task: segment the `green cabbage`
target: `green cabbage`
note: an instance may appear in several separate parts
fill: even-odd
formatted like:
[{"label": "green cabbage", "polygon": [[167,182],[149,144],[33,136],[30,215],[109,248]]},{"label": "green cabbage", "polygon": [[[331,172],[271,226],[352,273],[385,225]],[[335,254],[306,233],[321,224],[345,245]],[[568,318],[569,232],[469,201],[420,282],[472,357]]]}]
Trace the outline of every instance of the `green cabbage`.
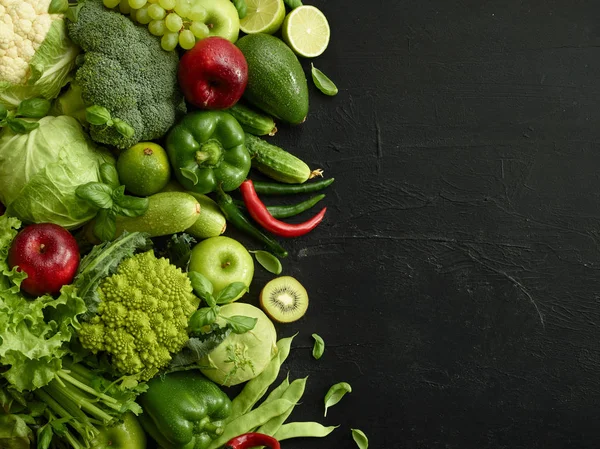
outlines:
[{"label": "green cabbage", "polygon": [[70,81],[80,49],[69,40],[66,29],[65,19],[57,18],[52,23],[43,41],[29,62],[28,77],[17,84],[0,78],[0,103],[11,109],[16,108],[20,102],[26,99],[40,97],[50,100],[58,96],[62,87]]},{"label": "green cabbage", "polygon": [[108,150],[97,148],[83,130],[80,124],[73,117],[59,116],[39,119],[40,126],[27,134],[18,134],[5,127],[0,134],[0,200],[7,208],[7,214],[14,216],[25,222],[36,223],[51,222],[72,230],[93,218],[96,214],[97,210],[75,195],[76,188],[84,183],[100,181],[99,166],[105,162],[115,163]]}]

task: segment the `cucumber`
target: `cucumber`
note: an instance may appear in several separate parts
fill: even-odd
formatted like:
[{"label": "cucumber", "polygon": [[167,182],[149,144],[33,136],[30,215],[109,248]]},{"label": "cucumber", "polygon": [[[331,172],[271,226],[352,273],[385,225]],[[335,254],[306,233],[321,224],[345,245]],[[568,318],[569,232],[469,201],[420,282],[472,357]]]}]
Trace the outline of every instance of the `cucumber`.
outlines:
[{"label": "cucumber", "polygon": [[195,223],[201,212],[201,207],[198,201],[192,196],[183,192],[161,192],[148,197],[149,203],[148,210],[142,216],[136,217],[130,217],[118,216],[116,220],[116,236],[121,235],[124,231],[133,232],[143,232],[148,233],[150,237],[155,237],[173,234],[184,231]]},{"label": "cucumber", "polygon": [[238,103],[225,111],[233,115],[245,131],[254,135],[261,136],[266,135],[273,136],[277,133],[277,128],[273,119],[269,116],[259,113],[244,105]]},{"label": "cucumber", "polygon": [[244,93],[244,98],[254,106],[282,121],[291,124],[300,124],[305,120],[309,109],[309,97],[307,80],[303,69],[296,55],[283,41],[272,35],[259,33],[247,35],[238,40],[236,44],[243,53],[248,65],[248,83]]},{"label": "cucumber", "polygon": [[203,239],[218,236],[224,233],[226,228],[226,220],[221,210],[215,201],[205,195],[187,191],[178,183],[171,180],[163,190],[163,192],[184,192],[194,197],[200,205],[201,211],[196,220],[192,225],[184,231],[197,239]]},{"label": "cucumber", "polygon": [[252,166],[267,176],[277,181],[285,183],[294,184],[302,183],[320,174],[321,170],[312,171],[307,164],[295,156],[281,148],[271,144],[260,138],[246,132],[246,146],[252,158]]}]

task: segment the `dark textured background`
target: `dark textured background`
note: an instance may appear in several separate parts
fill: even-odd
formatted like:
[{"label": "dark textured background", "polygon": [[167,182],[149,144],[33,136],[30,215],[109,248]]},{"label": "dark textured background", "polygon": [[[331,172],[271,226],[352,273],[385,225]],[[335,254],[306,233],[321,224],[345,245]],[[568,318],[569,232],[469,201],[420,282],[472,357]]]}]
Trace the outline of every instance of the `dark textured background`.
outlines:
[{"label": "dark textured background", "polygon": [[[307,395],[294,413],[293,420],[315,420],[341,426],[325,440],[286,441],[285,449],[353,448],[350,427],[360,428],[370,437],[370,448],[548,448],[596,448],[600,444],[599,405],[600,237],[600,126],[600,8],[596,1],[453,1],[449,0],[383,1],[313,0],[331,21],[332,39],[326,53],[312,61],[338,84],[341,93],[330,99],[311,87],[311,111],[307,122],[298,128],[284,128],[273,140],[336,178],[325,201],[330,208],[325,222],[310,235],[286,243],[292,254],[284,263],[285,273],[298,277],[308,289],[312,304],[301,322],[279,327],[281,337],[300,331],[286,366],[292,378],[309,376]],[[322,400],[330,384],[347,380],[355,389],[322,418]],[[323,336],[328,348],[320,361],[311,359],[312,331]],[[253,295],[270,276],[259,270]]]}]

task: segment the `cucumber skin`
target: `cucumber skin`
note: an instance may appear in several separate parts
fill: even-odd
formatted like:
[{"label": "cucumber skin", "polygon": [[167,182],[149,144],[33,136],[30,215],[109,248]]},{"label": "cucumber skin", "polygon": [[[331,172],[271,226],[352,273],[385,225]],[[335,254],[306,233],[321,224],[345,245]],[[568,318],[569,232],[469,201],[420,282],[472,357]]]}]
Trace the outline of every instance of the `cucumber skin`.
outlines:
[{"label": "cucumber skin", "polygon": [[206,195],[187,191],[181,185],[175,181],[170,181],[161,192],[184,192],[194,197],[200,205],[201,211],[196,220],[192,225],[184,231],[197,239],[203,239],[220,235],[224,233],[226,228],[226,219],[216,202]]},{"label": "cucumber skin", "polygon": [[137,217],[130,217],[118,216],[116,220],[116,225],[117,229],[116,236],[121,235],[124,231],[133,232],[143,232],[148,233],[150,237],[156,237],[178,233],[184,231],[195,223],[201,211],[201,207],[198,201],[192,196],[183,192],[161,192],[148,197],[149,203],[148,209],[144,215]]},{"label": "cucumber skin", "polygon": [[308,165],[300,159],[281,148],[271,144],[260,138],[246,132],[246,146],[252,158],[252,166],[267,176],[277,181],[292,184],[300,184],[306,182],[311,175],[311,171]]},{"label": "cucumber skin", "polygon": [[249,103],[280,120],[293,125],[297,125],[305,121],[309,110],[309,103],[308,84],[303,68],[294,52],[281,40],[274,36],[259,33],[247,35],[238,40],[236,44],[246,58],[248,65],[248,83],[243,96]]},{"label": "cucumber skin", "polygon": [[277,131],[276,125],[273,119],[266,115],[257,112],[245,106],[238,103],[225,111],[229,113],[237,120],[244,130],[246,132],[258,136],[268,135],[273,136]]}]

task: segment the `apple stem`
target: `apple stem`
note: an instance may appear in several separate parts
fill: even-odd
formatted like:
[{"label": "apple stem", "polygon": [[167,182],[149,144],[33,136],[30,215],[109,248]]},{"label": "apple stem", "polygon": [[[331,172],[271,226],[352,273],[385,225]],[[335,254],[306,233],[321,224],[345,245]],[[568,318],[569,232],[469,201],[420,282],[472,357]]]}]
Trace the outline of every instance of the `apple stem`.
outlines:
[{"label": "apple stem", "polygon": [[223,264],[222,263],[222,268],[225,268],[231,265],[232,264],[228,261],[226,262]]}]

